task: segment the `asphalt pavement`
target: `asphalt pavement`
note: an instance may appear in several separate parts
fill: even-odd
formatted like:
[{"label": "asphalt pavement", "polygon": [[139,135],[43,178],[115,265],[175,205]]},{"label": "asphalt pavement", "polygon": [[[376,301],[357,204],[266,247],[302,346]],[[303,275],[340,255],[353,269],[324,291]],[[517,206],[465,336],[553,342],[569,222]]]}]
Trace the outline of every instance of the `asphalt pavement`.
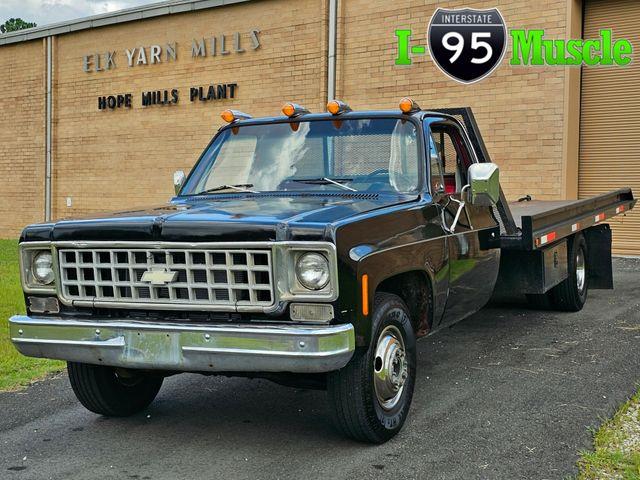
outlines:
[{"label": "asphalt pavement", "polygon": [[640,378],[640,260],[615,259],[615,291],[592,291],[585,309],[577,314],[529,310],[522,305],[490,306],[459,324],[419,341],[418,380],[412,408],[405,429],[393,440],[382,446],[362,445],[341,437],[331,424],[325,392],[299,390],[275,385],[268,381],[180,375],[167,379],[156,401],[145,412],[124,420],[101,417],[84,410],[76,401],[65,374],[17,392],[0,393],[0,479],[225,479],[320,478],[343,479],[383,478],[458,479],[559,479],[574,474],[578,451],[591,448],[591,427],[596,427],[633,393]]}]

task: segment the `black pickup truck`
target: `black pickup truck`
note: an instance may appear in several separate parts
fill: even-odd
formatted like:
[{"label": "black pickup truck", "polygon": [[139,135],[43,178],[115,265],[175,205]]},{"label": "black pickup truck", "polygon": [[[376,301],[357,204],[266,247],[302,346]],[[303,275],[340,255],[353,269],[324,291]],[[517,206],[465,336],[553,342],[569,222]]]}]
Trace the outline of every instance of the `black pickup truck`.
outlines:
[{"label": "black pickup truck", "polygon": [[607,220],[634,207],[635,201],[629,188],[580,201],[507,203],[500,188],[498,167],[492,163],[469,108],[422,110],[413,100],[404,98],[399,110],[354,112],[344,102],[330,101],[327,113],[312,114],[298,104],[285,104],[283,116],[256,119],[231,109],[222,113],[225,121],[188,176],[175,173],[176,196],[167,204],[152,208],[28,226],[20,236],[21,272],[28,314],[10,318],[10,337],[24,355],[67,360],[70,384],[82,405],[95,413],[118,416],[134,414],[152,403],[165,377],[181,372],[266,378],[283,384],[326,389],[338,426],[348,437],[380,444],[399,432],[407,416],[416,380],[416,340],[464,318],[483,307],[497,289],[526,296],[535,304],[567,311],[580,311],[590,288],[612,288],[611,233]]}]

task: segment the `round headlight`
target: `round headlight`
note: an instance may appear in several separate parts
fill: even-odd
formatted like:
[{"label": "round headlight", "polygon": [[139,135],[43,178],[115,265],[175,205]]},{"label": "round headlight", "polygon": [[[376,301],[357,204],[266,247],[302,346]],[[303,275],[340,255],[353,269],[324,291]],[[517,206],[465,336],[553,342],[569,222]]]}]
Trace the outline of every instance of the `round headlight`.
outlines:
[{"label": "round headlight", "polygon": [[319,253],[306,253],[299,257],[296,266],[296,275],[299,282],[306,288],[312,290],[319,290],[323,288],[328,284],[330,277],[329,268],[329,264],[325,256]]},{"label": "round headlight", "polygon": [[47,251],[43,251],[34,256],[32,262],[32,272],[33,276],[37,282],[46,285],[50,284],[54,281],[53,261],[51,253]]}]

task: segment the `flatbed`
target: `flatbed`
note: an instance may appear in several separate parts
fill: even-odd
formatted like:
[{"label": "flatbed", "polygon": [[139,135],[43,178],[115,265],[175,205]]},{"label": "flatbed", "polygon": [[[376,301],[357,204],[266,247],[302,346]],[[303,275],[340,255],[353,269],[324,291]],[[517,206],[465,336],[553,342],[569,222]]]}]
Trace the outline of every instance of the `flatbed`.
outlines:
[{"label": "flatbed", "polygon": [[578,200],[565,200],[543,201],[538,200],[509,202],[508,206],[513,216],[515,224],[520,230],[520,235],[514,236],[504,236],[501,243],[501,247],[507,249],[519,249],[534,250],[596,225],[601,224],[615,215],[623,214],[633,208],[636,202],[630,189],[626,188],[606,193],[590,198]]}]

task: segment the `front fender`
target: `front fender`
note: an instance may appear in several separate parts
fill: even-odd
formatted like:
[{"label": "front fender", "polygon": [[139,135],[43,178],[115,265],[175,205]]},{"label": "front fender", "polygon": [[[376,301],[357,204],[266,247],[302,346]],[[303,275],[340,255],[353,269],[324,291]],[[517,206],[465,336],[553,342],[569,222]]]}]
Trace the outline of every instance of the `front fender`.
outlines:
[{"label": "front fender", "polygon": [[361,293],[358,297],[359,303],[355,325],[356,337],[359,346],[361,341],[368,345],[371,334],[371,324],[370,320],[375,294],[382,282],[396,276],[409,272],[418,272],[425,273],[430,283],[432,312],[431,313],[434,323],[442,316],[446,302],[448,283],[448,267],[446,251],[446,237],[440,237],[372,253],[359,260],[357,269],[358,287],[362,289],[362,275],[368,275],[368,291],[366,297],[369,307],[369,315],[363,315],[363,307],[365,299]]}]

